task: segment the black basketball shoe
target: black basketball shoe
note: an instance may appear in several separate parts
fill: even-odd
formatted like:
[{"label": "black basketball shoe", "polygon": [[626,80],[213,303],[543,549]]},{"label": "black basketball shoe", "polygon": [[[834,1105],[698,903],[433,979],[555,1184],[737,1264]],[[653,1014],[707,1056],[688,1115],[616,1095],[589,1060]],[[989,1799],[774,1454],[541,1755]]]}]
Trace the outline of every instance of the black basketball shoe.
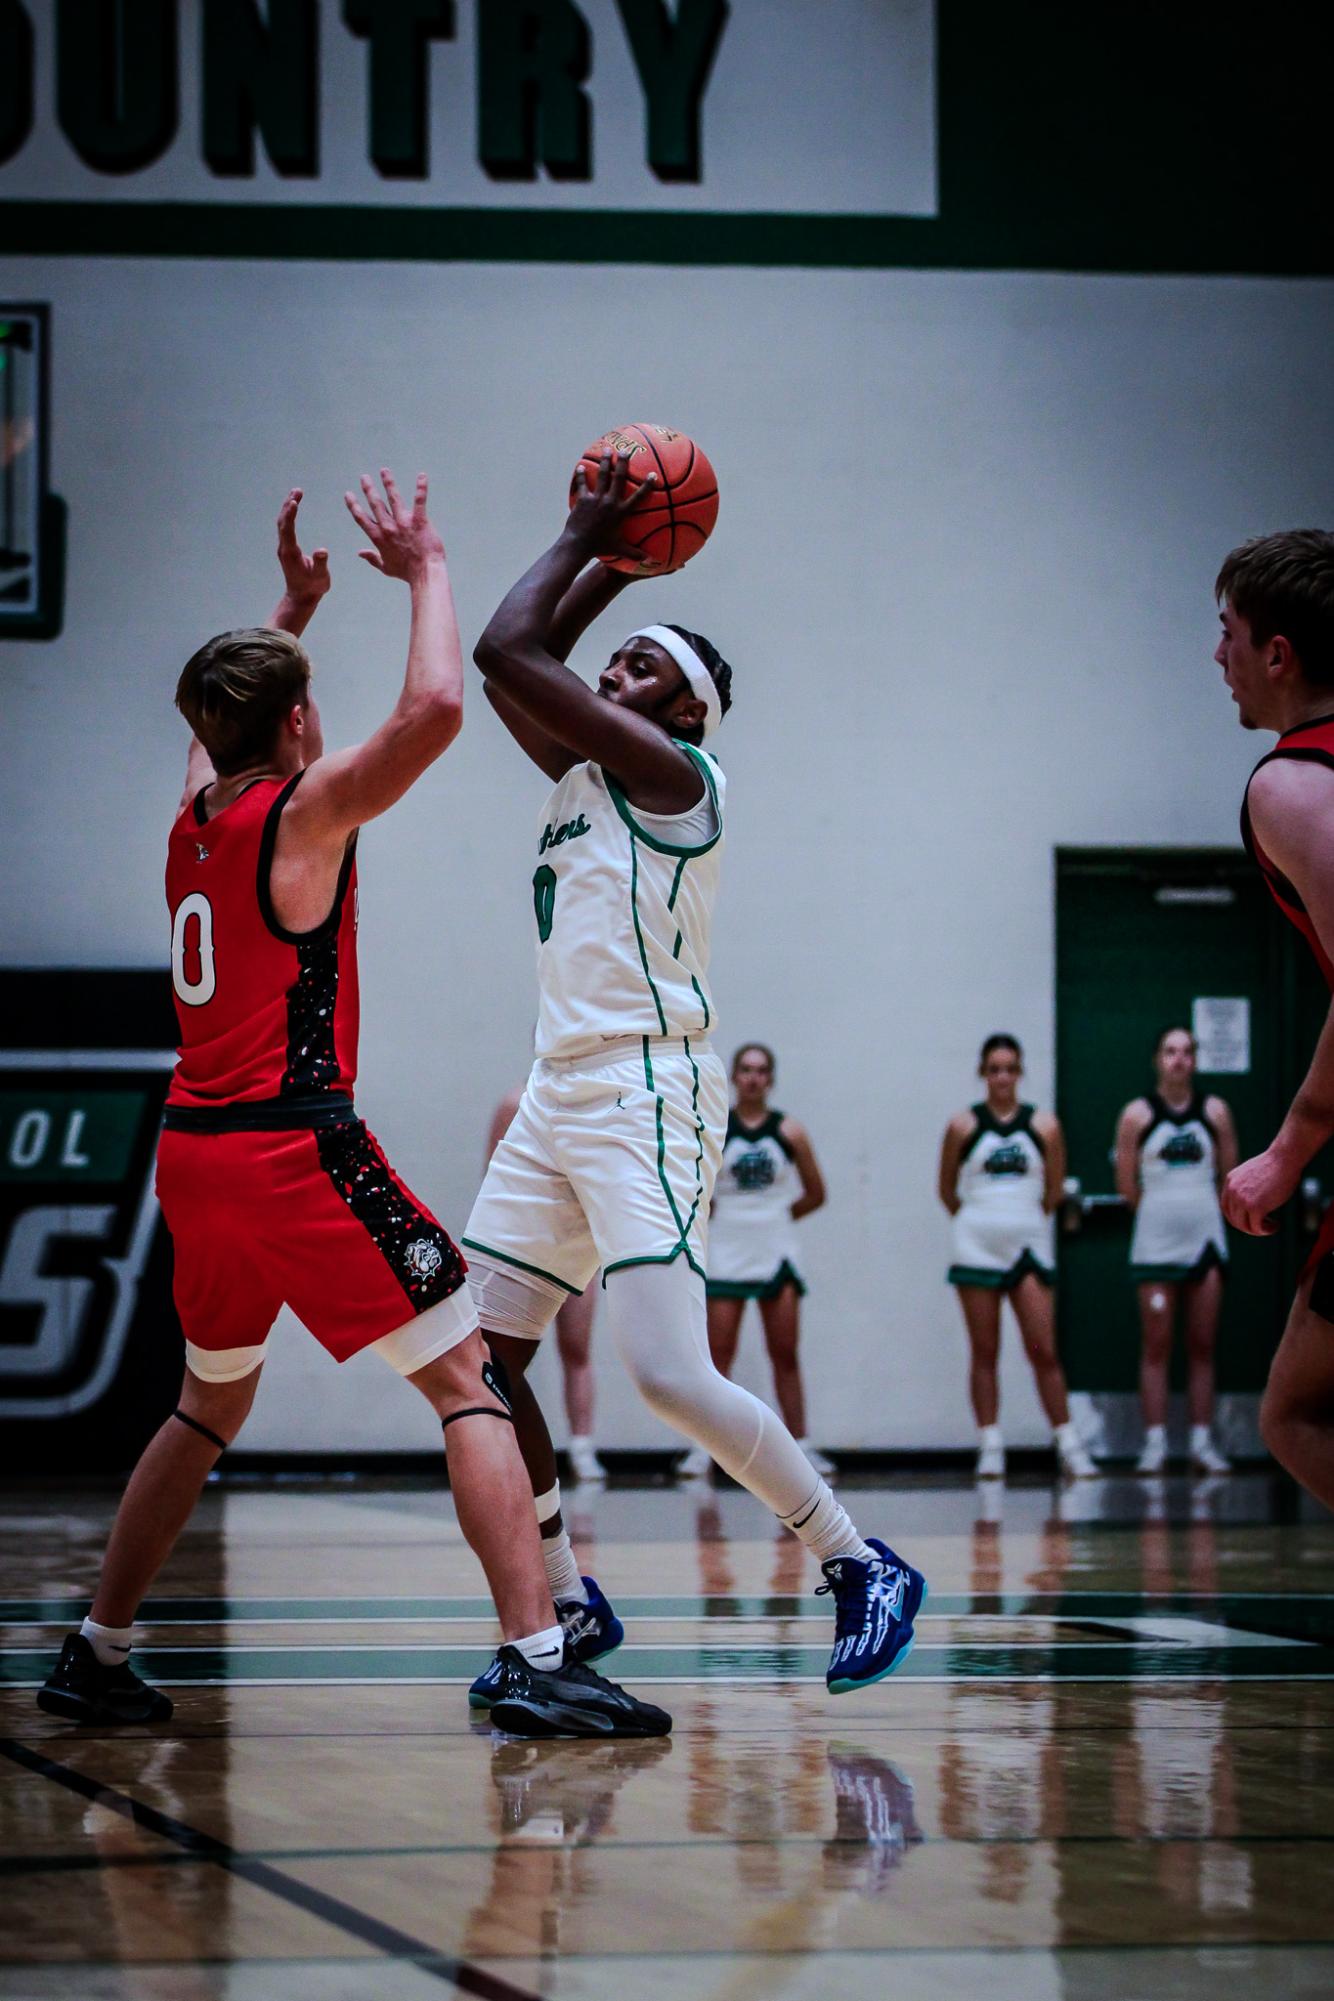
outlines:
[{"label": "black basketball shoe", "polygon": [[148,1686],[125,1662],[108,1666],[100,1663],[90,1642],[80,1633],[72,1633],[65,1639],[59,1660],[35,1697],[39,1708],[66,1721],[83,1724],[138,1724],[167,1721],[173,1713],[173,1703],[167,1695]]},{"label": "black basketball shoe", "polygon": [[588,1667],[567,1657],[559,1669],[548,1672],[532,1668],[515,1646],[502,1646],[497,1657],[501,1680],[489,1713],[494,1727],[511,1735],[532,1738],[569,1737],[601,1738],[665,1736],[672,1729],[672,1719],[664,1710],[638,1700]]}]

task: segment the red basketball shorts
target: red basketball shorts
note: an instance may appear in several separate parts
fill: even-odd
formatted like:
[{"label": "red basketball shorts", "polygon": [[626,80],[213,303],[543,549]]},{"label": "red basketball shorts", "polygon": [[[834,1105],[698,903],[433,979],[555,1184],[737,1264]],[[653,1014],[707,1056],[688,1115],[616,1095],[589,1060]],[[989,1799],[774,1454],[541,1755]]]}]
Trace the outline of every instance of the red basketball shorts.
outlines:
[{"label": "red basketball shorts", "polygon": [[200,1349],[218,1351],[260,1345],[285,1303],[335,1359],[342,1362],[458,1291],[465,1284],[466,1264],[445,1230],[394,1173],[371,1133],[358,1118],[321,1129],[203,1133],[166,1130],[160,1138],[157,1195],[175,1247],[174,1297],[187,1342]]}]

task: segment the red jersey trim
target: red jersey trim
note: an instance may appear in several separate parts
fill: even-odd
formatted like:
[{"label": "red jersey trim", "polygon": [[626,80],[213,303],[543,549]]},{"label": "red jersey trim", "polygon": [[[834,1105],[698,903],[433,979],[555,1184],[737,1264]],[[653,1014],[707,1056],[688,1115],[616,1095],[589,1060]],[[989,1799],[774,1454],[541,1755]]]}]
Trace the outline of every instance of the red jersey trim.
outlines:
[{"label": "red jersey trim", "polygon": [[1334,728],[1334,717],[1322,717],[1283,733],[1274,748],[1257,762],[1248,780],[1241,811],[1241,834],[1246,851],[1259,869],[1274,900],[1282,912],[1307,941],[1327,983],[1334,991],[1334,964],[1322,946],[1299,892],[1264,852],[1254,832],[1248,803],[1250,785],[1254,777],[1266,764],[1279,759],[1313,762],[1334,770],[1334,749],[1288,741],[1309,732]]}]

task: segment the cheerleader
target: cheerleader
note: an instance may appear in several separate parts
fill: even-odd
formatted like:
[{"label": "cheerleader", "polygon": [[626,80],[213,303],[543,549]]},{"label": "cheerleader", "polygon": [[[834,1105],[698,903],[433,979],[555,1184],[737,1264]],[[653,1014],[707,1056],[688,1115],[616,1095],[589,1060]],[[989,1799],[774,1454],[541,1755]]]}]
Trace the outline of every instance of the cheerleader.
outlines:
[{"label": "cheerleader", "polygon": [[1201,1473],[1226,1473],[1232,1468],[1212,1437],[1215,1390],[1215,1350],[1228,1248],[1218,1192],[1239,1155],[1230,1109],[1220,1097],[1200,1094],[1196,1085],[1197,1049],[1191,1030],[1178,1026],[1163,1030],[1154,1049],[1156,1089],[1131,1101],[1120,1114],[1116,1134],[1116,1184],[1135,1216],[1129,1261],[1138,1292],[1142,1336],[1140,1378],[1145,1435],[1137,1470],[1147,1475],[1161,1473],[1167,1456],[1168,1373],[1178,1305],[1185,1321],[1191,1463]]},{"label": "cheerleader", "polygon": [[1017,1099],[1024,1063],[1019,1043],[1008,1034],[989,1035],[981,1049],[979,1072],[987,1095],[949,1121],[942,1144],[938,1186],[940,1198],[952,1217],[952,1260],[947,1276],[958,1292],[970,1344],[970,1394],[978,1431],[977,1478],[1002,1478],[1006,1466],[999,1420],[998,1364],[1002,1300],[1009,1298],[1052,1432],[1062,1474],[1071,1479],[1097,1474],[1070,1420],[1065,1380],[1056,1345],[1052,1292],[1054,1264],[1052,1213],[1063,1196],[1065,1145],[1058,1119]]},{"label": "cheerleader", "polygon": [[[726,1376],[734,1366],[746,1301],[756,1301],[773,1372],[776,1399],[782,1417],[817,1471],[825,1475],[835,1469],[808,1439],[804,1388],[798,1359],[799,1302],[807,1290],[797,1266],[796,1221],[822,1206],[827,1196],[806,1129],[768,1102],[775,1075],[775,1056],[765,1044],[751,1043],[737,1050],[731,1070],[734,1097],[711,1210],[707,1286],[708,1336],[715,1366]],[[679,1469],[684,1476],[704,1476],[713,1462],[698,1446],[688,1454]]]}]

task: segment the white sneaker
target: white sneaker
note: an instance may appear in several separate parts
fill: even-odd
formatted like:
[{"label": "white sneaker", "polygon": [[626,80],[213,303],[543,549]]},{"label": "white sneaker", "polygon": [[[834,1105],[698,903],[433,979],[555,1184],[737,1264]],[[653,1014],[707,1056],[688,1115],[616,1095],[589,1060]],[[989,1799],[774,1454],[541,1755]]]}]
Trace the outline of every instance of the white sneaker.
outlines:
[{"label": "white sneaker", "polygon": [[608,1477],[598,1458],[591,1437],[570,1437],[568,1449],[569,1462],[575,1478],[582,1483],[604,1482]]},{"label": "white sneaker", "polygon": [[975,1469],[975,1479],[984,1480],[1003,1479],[1005,1474],[1005,1449],[1002,1443],[988,1442],[979,1448]]},{"label": "white sneaker", "polygon": [[818,1475],[826,1478],[836,1473],[837,1469],[833,1461],[806,1440],[798,1440],[799,1449],[803,1452]]},{"label": "white sneaker", "polygon": [[1154,1427],[1149,1430],[1135,1468],[1137,1474],[1151,1476],[1161,1474],[1165,1466],[1167,1454],[1165,1428]]},{"label": "white sneaker", "polygon": [[676,1469],[677,1477],[689,1479],[707,1478],[712,1469],[713,1461],[711,1456],[703,1446],[695,1445],[684,1457]]},{"label": "white sneaker", "polygon": [[1099,1470],[1087,1451],[1072,1429],[1069,1435],[1063,1437],[1058,1434],[1055,1441],[1060,1470],[1063,1477],[1070,1480],[1085,1480],[1099,1477]]},{"label": "white sneaker", "polygon": [[1228,1474],[1233,1470],[1231,1461],[1222,1453],[1205,1427],[1199,1427],[1192,1431],[1190,1458],[1193,1470],[1206,1475]]}]

